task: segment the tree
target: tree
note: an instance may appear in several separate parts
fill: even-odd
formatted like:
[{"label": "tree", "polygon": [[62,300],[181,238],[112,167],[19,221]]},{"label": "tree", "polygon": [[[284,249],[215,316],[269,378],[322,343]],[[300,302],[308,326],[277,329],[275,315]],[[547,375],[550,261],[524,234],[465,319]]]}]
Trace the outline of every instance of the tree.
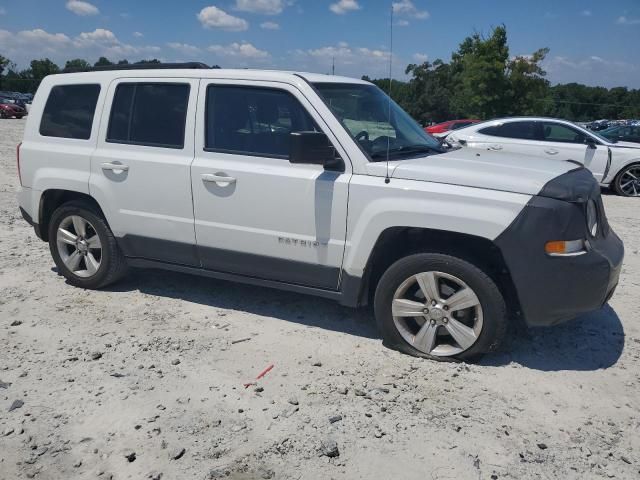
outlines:
[{"label": "tree", "polygon": [[412,64],[407,66],[406,73],[412,75],[409,85],[408,101],[404,107],[420,124],[427,125],[432,122],[439,122],[449,119],[452,115],[451,97],[453,84],[451,66],[439,59],[432,63],[426,62],[420,65]]},{"label": "tree", "polygon": [[515,57],[507,63],[506,73],[510,89],[508,95],[509,107],[505,114],[512,115],[532,115],[544,113],[548,109],[551,98],[549,84],[545,77],[546,73],[540,65],[549,52],[549,48],[541,48],[528,57],[522,56]]},{"label": "tree", "polygon": [[1,55],[0,56],[0,76],[2,76],[4,72],[5,68],[7,68],[11,63],[11,61],[7,58]]},{"label": "tree", "polygon": [[60,73],[60,68],[53,62],[49,58],[39,60],[32,60],[30,64],[30,70],[26,71],[25,74],[34,80],[39,83],[42,79],[48,75]]},{"label": "tree", "polygon": [[495,28],[489,37],[484,37],[478,34],[466,38],[460,45],[459,50],[453,53],[451,66],[455,84],[451,100],[453,109],[462,113],[466,116],[476,117],[482,119],[498,116],[509,109],[508,102],[509,82],[505,72],[507,62],[509,58],[509,49],[507,43],[507,33],[504,25]]},{"label": "tree", "polygon": [[89,70],[91,67],[90,63],[83,59],[79,59],[68,60],[65,65],[64,69],[67,70],[76,70],[80,71],[85,70]]},{"label": "tree", "polygon": [[98,67],[109,66],[113,65],[113,62],[112,62],[108,59],[105,57],[101,56],[98,60],[94,65],[94,67]]},{"label": "tree", "polygon": [[12,62],[7,58],[1,55],[0,56],[0,89],[6,88],[4,86],[3,75],[5,71],[5,69],[9,68],[12,66]]}]

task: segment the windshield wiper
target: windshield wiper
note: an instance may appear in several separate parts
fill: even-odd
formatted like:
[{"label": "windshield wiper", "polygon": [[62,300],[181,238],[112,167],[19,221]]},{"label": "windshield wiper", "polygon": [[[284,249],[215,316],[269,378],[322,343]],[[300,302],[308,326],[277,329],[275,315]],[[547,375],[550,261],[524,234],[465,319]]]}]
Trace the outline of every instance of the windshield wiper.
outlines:
[{"label": "windshield wiper", "polygon": [[[408,145],[388,150],[388,153],[390,158],[397,155],[406,153],[410,154],[417,153],[428,153],[426,152],[435,153],[444,153],[445,151],[439,148],[426,145]],[[386,158],[387,154],[387,150],[384,150],[373,153],[370,155],[372,159]]]}]

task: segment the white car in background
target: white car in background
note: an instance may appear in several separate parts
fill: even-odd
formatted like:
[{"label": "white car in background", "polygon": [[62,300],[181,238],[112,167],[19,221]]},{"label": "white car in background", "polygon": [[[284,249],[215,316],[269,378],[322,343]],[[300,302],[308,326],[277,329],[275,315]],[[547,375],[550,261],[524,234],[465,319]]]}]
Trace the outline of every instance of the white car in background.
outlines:
[{"label": "white car in background", "polygon": [[518,154],[523,154],[561,161],[572,161],[580,163],[590,170],[600,185],[611,187],[618,195],[640,197],[640,144],[612,141],[568,121],[550,118],[530,117],[515,117],[493,120],[476,124],[450,133],[444,140],[451,148],[468,148]]}]

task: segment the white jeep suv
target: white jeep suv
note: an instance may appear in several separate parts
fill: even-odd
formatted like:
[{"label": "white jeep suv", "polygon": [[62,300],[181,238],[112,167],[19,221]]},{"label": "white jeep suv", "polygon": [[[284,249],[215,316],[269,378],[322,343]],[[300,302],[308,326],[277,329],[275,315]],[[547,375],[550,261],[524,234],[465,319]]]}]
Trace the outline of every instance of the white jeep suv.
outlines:
[{"label": "white jeep suv", "polygon": [[445,142],[450,146],[534,156],[559,161],[572,161],[583,165],[591,171],[596,179],[602,186],[611,187],[618,195],[640,197],[640,144],[612,140],[567,121],[553,118],[525,117],[514,117],[483,122],[452,132],[445,138]]},{"label": "white jeep suv", "polygon": [[529,325],[551,325],[601,307],[614,292],[622,262],[624,247],[607,222],[597,183],[587,170],[571,163],[522,158],[518,155],[465,149],[447,152],[383,92],[369,82],[333,76],[269,71],[161,68],[108,70],[47,76],[36,93],[18,154],[19,204],[24,217],[48,244],[59,271],[73,286],[96,289],[118,280],[128,266],[174,270],[323,296],[353,307],[372,303],[386,345],[420,357],[469,359],[497,348],[510,322],[521,316]]}]

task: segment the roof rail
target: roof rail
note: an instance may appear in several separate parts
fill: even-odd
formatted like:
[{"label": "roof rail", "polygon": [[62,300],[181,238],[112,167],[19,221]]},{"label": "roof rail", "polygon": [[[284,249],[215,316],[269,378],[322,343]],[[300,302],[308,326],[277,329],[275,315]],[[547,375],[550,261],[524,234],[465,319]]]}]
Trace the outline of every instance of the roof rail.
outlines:
[{"label": "roof rail", "polygon": [[186,62],[182,63],[144,63],[124,64],[104,65],[87,68],[66,68],[62,70],[62,73],[73,73],[84,72],[101,71],[124,70],[164,69],[201,69],[220,68],[216,66],[211,67],[201,62]]}]

